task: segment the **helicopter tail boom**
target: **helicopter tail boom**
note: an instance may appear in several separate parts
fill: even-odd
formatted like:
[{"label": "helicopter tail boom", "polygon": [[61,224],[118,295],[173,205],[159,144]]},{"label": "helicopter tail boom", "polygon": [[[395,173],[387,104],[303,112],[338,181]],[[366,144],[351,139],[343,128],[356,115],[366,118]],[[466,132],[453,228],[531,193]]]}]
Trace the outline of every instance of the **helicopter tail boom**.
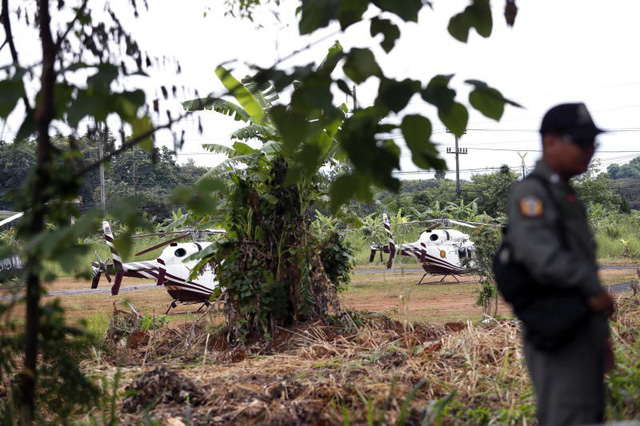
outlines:
[{"label": "helicopter tail boom", "polygon": [[389,240],[388,245],[389,258],[387,264],[387,269],[391,269],[396,253],[396,246],[394,238],[392,233],[388,216],[385,212],[383,215],[383,226]]}]

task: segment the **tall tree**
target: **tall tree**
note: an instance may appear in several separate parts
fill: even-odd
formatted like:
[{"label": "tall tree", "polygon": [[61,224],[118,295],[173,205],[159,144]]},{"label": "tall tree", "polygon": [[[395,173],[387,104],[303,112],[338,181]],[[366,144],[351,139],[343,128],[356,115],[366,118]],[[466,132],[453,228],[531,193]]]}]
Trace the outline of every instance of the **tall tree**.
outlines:
[{"label": "tall tree", "polygon": [[[26,287],[26,310],[24,338],[24,360],[19,380],[20,423],[31,424],[36,418],[36,398],[38,381],[47,379],[37,364],[40,356],[52,363],[67,368],[66,373],[46,383],[69,383],[68,378],[77,385],[69,394],[57,395],[59,412],[69,412],[62,407],[68,402],[75,402],[86,396],[87,403],[92,392],[81,388],[89,383],[73,379],[79,377],[79,366],[69,361],[74,359],[69,342],[73,333],[62,321],[42,318],[52,312],[60,312],[59,306],[54,304],[43,310],[41,306],[42,283],[52,277],[45,276],[42,265],[46,261],[56,262],[66,271],[72,271],[75,259],[87,249],[77,244],[78,238],[97,226],[98,212],[83,216],[74,227],[69,227],[68,218],[79,214],[71,202],[79,195],[82,178],[98,166],[98,161],[87,161],[82,156],[77,139],[82,121],[104,122],[108,116],[117,117],[123,124],[131,127],[132,138],[120,141],[120,147],[105,157],[103,162],[137,144],[151,150],[153,133],[159,127],[168,127],[173,120],[154,128],[150,118],[150,109],[142,90],[120,90],[122,79],[132,74],[143,74],[150,61],[117,17],[126,11],[120,8],[117,13],[108,5],[98,4],[93,8],[89,8],[89,0],[63,1],[35,0],[35,5],[3,0],[1,15],[5,41],[0,48],[8,47],[11,60],[2,67],[0,85],[0,119],[5,120],[14,111],[24,110],[24,119],[16,137],[19,144],[35,135],[35,163],[16,197],[16,208],[26,213],[17,232],[25,243],[22,254],[26,261],[21,283]],[[36,65],[23,66],[19,57],[13,30],[15,24],[37,29],[41,59]],[[57,126],[71,129],[71,135],[64,144],[56,144],[51,135]],[[134,210],[120,205],[120,216],[134,226],[141,222]],[[133,1],[128,13],[138,16],[137,6]],[[51,327],[57,327],[57,331],[51,333]]]}]

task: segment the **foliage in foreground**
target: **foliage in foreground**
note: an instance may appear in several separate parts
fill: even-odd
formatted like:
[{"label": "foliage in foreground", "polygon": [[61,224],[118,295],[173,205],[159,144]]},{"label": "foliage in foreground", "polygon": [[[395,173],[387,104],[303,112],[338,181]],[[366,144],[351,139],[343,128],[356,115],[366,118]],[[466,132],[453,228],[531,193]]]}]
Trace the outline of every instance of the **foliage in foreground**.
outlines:
[{"label": "foliage in foreground", "polygon": [[[93,335],[87,331],[84,323],[77,327],[65,325],[63,312],[58,300],[41,306],[40,328],[38,337],[40,346],[41,358],[37,372],[41,386],[37,395],[37,402],[40,407],[38,422],[49,422],[66,423],[71,417],[89,410],[99,401],[100,391],[96,384],[80,368],[81,361],[89,357],[91,349],[97,342]],[[0,401],[0,423],[5,424],[14,424],[18,422],[19,414],[18,404],[20,391],[16,381],[21,350],[24,344],[24,332],[19,332],[11,313],[14,308],[13,304],[0,306],[0,317],[2,324],[0,342],[0,359],[2,363],[0,371],[0,389],[4,388],[4,396]]]}]

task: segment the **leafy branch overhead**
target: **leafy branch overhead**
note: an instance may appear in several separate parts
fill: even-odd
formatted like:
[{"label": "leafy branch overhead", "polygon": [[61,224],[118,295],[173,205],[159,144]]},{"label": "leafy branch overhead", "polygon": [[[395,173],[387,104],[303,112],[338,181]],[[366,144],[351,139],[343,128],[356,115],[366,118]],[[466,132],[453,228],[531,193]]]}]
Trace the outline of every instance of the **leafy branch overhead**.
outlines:
[{"label": "leafy branch overhead", "polygon": [[[373,105],[358,107],[346,117],[335,135],[353,168],[351,172],[335,181],[331,192],[334,208],[350,199],[372,200],[372,185],[395,191],[399,189],[399,180],[392,175],[400,168],[400,148],[395,141],[401,134],[416,166],[423,169],[443,170],[447,165],[437,152],[432,138],[433,119],[418,115],[409,115],[398,121],[412,98],[416,95],[437,108],[439,120],[458,138],[464,134],[469,118],[468,106],[457,99],[457,93],[451,84],[454,75],[436,75],[426,83],[411,79],[397,80],[387,75],[371,49],[357,46],[345,51],[337,41],[321,65],[312,63],[289,70],[274,68],[258,69],[255,80],[260,83],[272,82],[278,92],[293,85],[292,103],[287,107],[276,105],[270,110],[275,124],[286,145],[295,146],[303,141],[308,141],[314,129],[304,118],[327,119],[341,116],[341,107],[336,105],[333,98],[336,89],[350,96],[354,96],[351,85],[359,85],[373,80],[378,82],[378,92]],[[301,34],[308,34],[336,22],[343,30],[353,25],[370,23],[370,35],[381,35],[380,45],[387,54],[393,50],[402,32],[398,22],[417,22],[423,7],[431,3],[420,0],[399,0],[315,1],[303,0],[299,9],[299,29]],[[493,24],[489,0],[473,0],[470,5],[450,19],[448,30],[453,37],[462,42],[467,42],[471,28],[484,37],[490,36]],[[506,98],[496,89],[481,81],[471,79],[464,81],[473,87],[467,104],[489,118],[500,120],[506,105],[521,107],[517,103]],[[507,21],[511,26],[517,10],[513,1],[507,0],[506,5]],[[321,154],[308,150],[306,161],[316,163]],[[363,14],[377,12],[371,19],[365,19]]]}]

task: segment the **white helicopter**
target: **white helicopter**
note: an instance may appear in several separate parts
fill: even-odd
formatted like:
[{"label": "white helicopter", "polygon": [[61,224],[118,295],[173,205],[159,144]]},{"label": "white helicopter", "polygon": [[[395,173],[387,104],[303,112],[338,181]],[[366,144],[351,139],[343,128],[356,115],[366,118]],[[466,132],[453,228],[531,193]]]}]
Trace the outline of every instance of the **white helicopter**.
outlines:
[{"label": "white helicopter", "polygon": [[[0,259],[0,283],[10,279],[16,278],[24,266],[21,258],[15,254],[11,256],[6,258]],[[9,217],[0,221],[0,227],[8,224],[22,217],[25,213],[21,212],[12,215]]]},{"label": "white helicopter", "polygon": [[[476,226],[466,222],[449,219],[433,220],[436,224],[422,232],[418,240],[412,243],[396,244],[391,229],[388,216],[383,213],[383,226],[389,240],[387,245],[371,243],[370,263],[374,260],[376,252],[380,252],[380,257],[382,262],[382,253],[389,253],[389,258],[387,265],[388,270],[392,267],[396,254],[412,257],[418,259],[425,273],[417,284],[421,284],[426,275],[443,275],[441,282],[448,276],[452,276],[459,282],[457,275],[475,272],[474,251],[474,244],[465,233],[448,227],[449,223],[472,228]],[[443,226],[443,229],[435,229]]]},{"label": "white helicopter", "polygon": [[[111,291],[112,295],[118,295],[123,277],[131,277],[156,280],[157,285],[163,285],[173,300],[166,312],[167,313],[179,303],[190,304],[203,303],[198,310],[210,306],[210,299],[218,285],[213,268],[209,264],[198,274],[197,278],[189,280],[191,273],[198,260],[185,260],[194,254],[203,250],[213,243],[209,242],[177,243],[177,241],[190,235],[189,231],[179,231],[180,235],[162,243],[146,249],[135,255],[140,255],[154,250],[168,244],[156,260],[123,263],[114,243],[114,238],[108,221],[102,222],[106,242],[111,252],[112,263],[108,263],[109,259],[102,261],[96,252],[99,261],[92,262],[93,276],[91,289],[97,288],[102,274],[111,282],[111,273],[115,276]],[[208,230],[205,232],[220,234],[225,230]]]}]

